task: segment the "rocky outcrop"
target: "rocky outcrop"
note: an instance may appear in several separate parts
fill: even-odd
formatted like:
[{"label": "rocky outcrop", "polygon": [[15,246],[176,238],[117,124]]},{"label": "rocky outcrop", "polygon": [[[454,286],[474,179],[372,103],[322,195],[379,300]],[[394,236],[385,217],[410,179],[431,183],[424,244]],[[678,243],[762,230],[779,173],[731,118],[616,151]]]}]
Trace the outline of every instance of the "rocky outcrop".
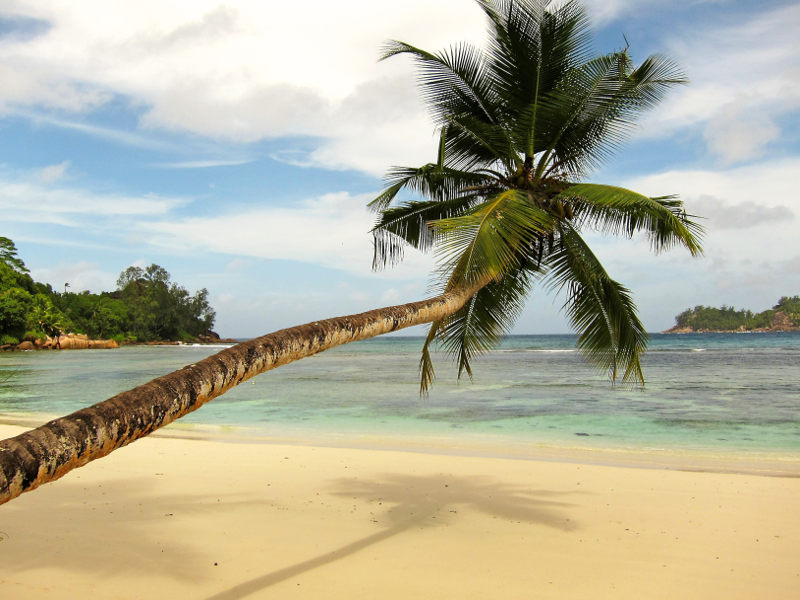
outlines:
[{"label": "rocky outcrop", "polygon": [[[54,338],[48,337],[43,339],[29,340],[24,341],[19,344],[8,344],[0,346],[0,351],[27,350],[74,349],[116,349],[120,345],[114,340],[109,339],[105,340],[89,339],[88,335],[71,333]],[[164,340],[158,341],[140,342],[145,345],[179,345],[183,343],[208,344],[237,344],[237,340],[230,338],[221,338],[213,331],[199,336],[191,341],[187,342]]]},{"label": "rocky outcrop", "polygon": [[47,337],[43,339],[27,340],[15,345],[8,345],[0,346],[0,350],[39,350],[62,349],[115,349],[119,347],[118,343],[112,339],[104,340],[89,339],[87,335],[70,333],[56,338]]},{"label": "rocky outcrop", "polygon": [[113,340],[97,340],[89,339],[87,335],[83,334],[66,334],[58,337],[57,341],[53,340],[50,341],[50,347],[64,349],[114,349],[119,347],[117,342]]},{"label": "rocky outcrop", "polygon": [[800,328],[794,326],[790,317],[782,311],[776,311],[772,323],[771,330],[776,331],[792,331],[800,329]]},{"label": "rocky outcrop", "polygon": [[677,325],[669,329],[661,332],[667,334],[679,334],[694,333],[695,331],[690,327],[682,327]]},{"label": "rocky outcrop", "polygon": [[206,334],[202,334],[197,337],[197,343],[206,344],[233,343],[238,343],[238,340],[231,338],[221,338],[216,332],[212,331],[208,331]]}]

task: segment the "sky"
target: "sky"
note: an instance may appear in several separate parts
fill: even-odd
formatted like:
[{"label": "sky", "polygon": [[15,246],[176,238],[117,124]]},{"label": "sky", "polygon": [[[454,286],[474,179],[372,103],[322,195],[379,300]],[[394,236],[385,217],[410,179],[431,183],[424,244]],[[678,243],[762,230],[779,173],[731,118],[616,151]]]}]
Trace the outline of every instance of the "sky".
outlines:
[{"label": "sky", "polygon": [[[412,63],[405,56],[377,62],[383,42],[396,38],[433,51],[464,41],[483,46],[487,27],[482,12],[472,0],[339,1],[278,2],[254,0],[117,1],[0,0],[0,235],[12,238],[33,277],[60,290],[112,290],[120,273],[130,265],[159,264],[190,292],[206,287],[217,314],[215,330],[224,337],[250,337],[313,320],[418,300],[429,295],[434,257],[410,250],[399,267],[373,273],[370,229],[374,219],[365,206],[381,190],[383,173],[393,165],[419,166],[434,159],[438,136],[418,96]],[[679,194],[691,214],[703,216],[705,255],[699,260],[678,249],[654,256],[647,241],[586,234],[611,276],[631,289],[647,330],[658,331],[671,327],[678,312],[698,304],[765,310],[784,295],[800,294],[800,198],[796,185],[800,171],[800,63],[795,37],[800,28],[800,3],[787,1],[695,0],[587,0],[598,54],[629,46],[635,63],[656,52],[676,59],[691,80],[645,116],[625,147],[588,177],[590,181],[619,185],[650,195]],[[536,287],[513,333],[560,333],[570,331],[561,309],[564,299]]]}]

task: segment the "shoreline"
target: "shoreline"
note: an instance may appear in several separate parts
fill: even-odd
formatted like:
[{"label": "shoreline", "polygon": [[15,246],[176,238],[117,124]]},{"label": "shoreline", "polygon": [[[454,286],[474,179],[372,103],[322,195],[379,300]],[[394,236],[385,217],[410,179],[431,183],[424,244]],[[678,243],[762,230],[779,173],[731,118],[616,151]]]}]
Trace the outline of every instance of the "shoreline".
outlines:
[{"label": "shoreline", "polygon": [[123,342],[119,343],[112,339],[67,338],[71,339],[78,339],[81,343],[76,345],[67,343],[63,346],[55,347],[52,343],[40,344],[28,341],[24,341],[17,344],[7,344],[0,346],[0,352],[54,351],[71,350],[91,350],[104,349],[115,350],[125,347],[152,346],[168,346],[229,347],[241,342],[236,340],[227,338],[214,341],[179,341],[165,340],[146,342]]},{"label": "shoreline", "polygon": [[[0,507],[0,595],[10,600],[60,597],[171,598],[179,597],[224,600],[244,598],[444,598],[674,598],[795,598],[800,590],[800,567],[795,559],[800,537],[800,513],[794,508],[800,491],[800,478],[667,470],[417,452],[184,439],[149,436]],[[3,424],[0,435],[22,431]]]},{"label": "shoreline", "polygon": [[800,332],[800,327],[770,328],[737,329],[727,330],[701,329],[696,330],[691,328],[677,326],[672,328],[658,332],[665,335],[707,334],[760,334],[783,333],[793,333]]},{"label": "shoreline", "polygon": [[[387,433],[364,433],[298,430],[276,434],[242,426],[189,423],[179,420],[152,433],[146,437],[190,441],[204,441],[229,445],[283,446],[381,452],[401,452],[428,455],[592,465],[606,467],[748,475],[774,477],[800,478],[800,452],[729,450],[701,448],[668,448],[601,445],[583,446],[569,444],[566,440],[548,442],[517,439],[509,436],[460,433],[450,435]],[[16,435],[60,416],[54,415],[38,418],[32,415],[6,413],[0,416],[0,439]],[[4,431],[13,427],[17,433],[3,435]]]}]

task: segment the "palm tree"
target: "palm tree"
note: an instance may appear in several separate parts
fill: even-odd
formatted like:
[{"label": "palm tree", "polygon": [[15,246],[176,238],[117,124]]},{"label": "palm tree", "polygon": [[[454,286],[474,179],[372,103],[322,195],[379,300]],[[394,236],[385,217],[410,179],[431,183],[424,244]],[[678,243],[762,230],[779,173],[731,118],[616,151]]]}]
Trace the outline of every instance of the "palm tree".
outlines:
[{"label": "palm tree", "polygon": [[[634,68],[626,50],[589,58],[587,21],[581,8],[572,1],[553,9],[539,0],[478,0],[491,24],[491,42],[485,52],[463,44],[435,55],[401,42],[390,42],[384,57],[410,53],[418,63],[423,94],[441,130],[437,162],[414,169],[391,169],[388,186],[370,205],[380,213],[374,230],[376,268],[400,259],[404,247],[437,248],[442,292],[432,299],[302,325],[258,338],[0,443],[0,504],[152,432],[259,373],[333,347],[419,324],[432,323],[421,361],[422,388],[426,390],[433,377],[429,347],[437,339],[456,356],[460,372],[470,373],[470,357],[490,347],[514,321],[532,284],[540,280],[551,287],[567,289],[566,312],[579,333],[579,348],[616,378],[620,370],[623,380],[643,381],[639,359],[647,340],[628,291],[609,276],[578,233],[584,227],[631,236],[640,231],[650,236],[655,251],[682,244],[694,255],[699,254],[698,229],[674,197],[650,198],[624,189],[576,182],[617,147],[637,115],[660,100],[667,88],[684,80],[671,61],[653,55]],[[419,193],[425,199],[397,202],[403,188]]]},{"label": "palm tree", "polygon": [[[694,224],[674,197],[651,198],[623,188],[579,181],[621,144],[637,116],[658,102],[670,86],[686,82],[677,67],[668,59],[654,55],[635,68],[626,49],[590,58],[587,20],[581,6],[571,1],[550,12],[547,0],[477,0],[491,22],[491,40],[485,52],[465,43],[435,54],[395,40],[387,45],[384,58],[407,53],[418,63],[423,96],[441,131],[437,161],[417,168],[394,168],[387,174],[387,187],[370,205],[380,213],[375,229],[375,268],[400,260],[405,245],[424,250],[435,247],[439,258],[440,287],[444,292],[471,286],[480,288],[460,310],[432,323],[421,358],[421,389],[425,391],[434,378],[428,347],[436,339],[454,355],[461,373],[471,374],[470,358],[492,346],[510,329],[532,285],[540,281],[550,288],[566,290],[566,314],[579,334],[578,345],[586,357],[608,371],[613,380],[644,382],[639,358],[648,340],[628,290],[610,277],[579,233],[583,228],[630,236],[638,232],[648,234],[655,252],[679,244],[698,256],[700,228]],[[407,188],[423,198],[398,203],[398,193]]]}]

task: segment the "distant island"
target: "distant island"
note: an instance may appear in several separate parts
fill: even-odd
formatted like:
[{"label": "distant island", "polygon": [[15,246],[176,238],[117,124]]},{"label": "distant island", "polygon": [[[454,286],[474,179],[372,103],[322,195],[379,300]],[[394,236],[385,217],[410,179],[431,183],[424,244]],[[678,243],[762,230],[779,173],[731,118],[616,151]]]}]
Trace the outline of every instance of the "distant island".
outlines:
[{"label": "distant island", "polygon": [[204,288],[192,294],[176,283],[165,269],[154,263],[147,267],[130,266],[119,275],[116,290],[94,294],[87,291],[68,291],[70,285],[65,282],[63,291],[53,289],[51,285],[33,281],[12,240],[0,236],[0,349],[114,348],[122,344],[135,343],[206,342],[219,341],[219,336],[212,331],[216,313],[208,302],[208,291]]},{"label": "distant island", "polygon": [[771,308],[755,314],[750,310],[737,310],[733,307],[724,305],[720,308],[708,307],[700,305],[684,311],[676,316],[676,325],[663,333],[722,332],[792,331],[800,331],[800,296],[781,297],[776,305]]}]

